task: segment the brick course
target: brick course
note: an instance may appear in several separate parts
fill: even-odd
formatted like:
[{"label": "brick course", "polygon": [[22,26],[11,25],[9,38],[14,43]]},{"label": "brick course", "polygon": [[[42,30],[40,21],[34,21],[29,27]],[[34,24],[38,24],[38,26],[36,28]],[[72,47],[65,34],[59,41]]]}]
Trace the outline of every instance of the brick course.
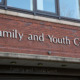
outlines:
[{"label": "brick course", "polygon": [[[49,55],[48,52],[49,51],[51,51],[52,55],[51,53],[51,56],[60,56],[65,57],[80,58],[80,46],[75,46],[73,43],[74,38],[79,38],[80,36],[80,28],[75,26],[66,25],[53,23],[49,22],[42,21],[29,19],[27,18],[16,17],[7,15],[0,14],[0,30],[3,31],[11,31],[15,29],[18,30],[19,33],[24,33],[24,37],[23,37],[22,41],[20,41],[17,39],[4,38],[1,38],[0,36],[0,52],[11,52],[18,53],[33,54],[45,55]],[[61,38],[67,36],[69,36],[67,37],[71,40],[71,44],[70,45],[58,44],[50,43],[49,39],[48,39],[47,35],[52,35],[56,37]],[[28,35],[28,34],[41,35],[43,33],[44,33],[45,39],[45,41],[44,42],[36,41],[30,41],[27,39]]]}]

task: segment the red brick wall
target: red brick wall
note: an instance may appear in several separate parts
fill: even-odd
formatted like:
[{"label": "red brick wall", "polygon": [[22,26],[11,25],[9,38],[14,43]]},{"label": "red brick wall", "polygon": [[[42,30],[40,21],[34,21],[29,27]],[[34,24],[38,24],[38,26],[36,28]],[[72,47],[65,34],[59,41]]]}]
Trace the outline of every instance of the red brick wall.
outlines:
[{"label": "red brick wall", "polygon": [[[74,38],[79,38],[80,36],[80,28],[78,27],[66,25],[59,24],[47,22],[40,21],[29,19],[24,18],[16,17],[5,15],[0,15],[0,30],[3,31],[11,31],[15,29],[18,30],[19,33],[23,33],[24,35],[21,42],[20,40],[19,42],[19,39],[14,39],[10,38],[12,39],[5,37],[6,38],[0,37],[0,52],[12,52],[19,53],[32,54],[47,55],[48,55],[48,51],[51,51],[52,52],[51,56],[55,56],[70,57],[80,58],[80,46],[75,46],[73,43]],[[71,44],[70,45],[58,44],[50,43],[49,39],[47,35],[53,35],[54,37],[61,38],[66,36],[71,40]],[[44,42],[36,41],[37,40],[33,41],[30,41],[26,38],[30,35],[28,34],[41,35],[41,33],[43,33],[45,38]]]}]

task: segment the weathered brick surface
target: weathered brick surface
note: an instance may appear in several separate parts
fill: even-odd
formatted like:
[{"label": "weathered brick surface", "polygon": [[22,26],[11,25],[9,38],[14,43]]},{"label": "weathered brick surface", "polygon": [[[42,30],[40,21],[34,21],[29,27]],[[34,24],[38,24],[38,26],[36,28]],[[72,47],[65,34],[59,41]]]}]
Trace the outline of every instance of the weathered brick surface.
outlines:
[{"label": "weathered brick surface", "polygon": [[[19,41],[19,39],[11,39],[6,37],[4,38],[0,37],[0,52],[12,52],[19,53],[32,54],[47,55],[48,55],[48,51],[51,51],[52,52],[51,56],[58,56],[67,57],[80,58],[80,46],[75,46],[73,43],[74,38],[80,38],[80,29],[79,27],[66,25],[53,23],[40,21],[34,20],[23,18],[10,16],[6,15],[1,15],[0,13],[0,30],[3,31],[11,31],[15,29],[18,30],[19,33],[23,33],[24,35],[23,39],[21,40],[23,41]],[[61,38],[66,36],[71,40],[71,44],[70,45],[58,44],[50,43],[49,38],[48,39],[47,35],[53,35],[54,37]],[[27,38],[29,34],[40,35],[42,34],[43,33],[45,37],[45,41],[44,42],[36,41],[37,40],[33,41],[29,41]]]}]

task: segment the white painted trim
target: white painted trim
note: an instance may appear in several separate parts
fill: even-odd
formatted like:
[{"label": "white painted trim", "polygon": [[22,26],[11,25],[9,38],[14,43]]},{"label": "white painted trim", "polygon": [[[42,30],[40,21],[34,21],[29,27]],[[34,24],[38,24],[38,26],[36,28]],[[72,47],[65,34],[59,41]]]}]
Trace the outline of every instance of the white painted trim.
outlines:
[{"label": "white painted trim", "polygon": [[3,14],[5,14],[15,16],[26,18],[28,18],[38,20],[51,22],[56,23],[64,24],[69,25],[76,26],[80,27],[80,23],[69,21],[64,20],[66,21],[62,20],[61,20],[50,18],[40,16],[36,16],[28,14],[26,14],[18,12],[11,11],[5,10],[0,9],[0,13]]},{"label": "white painted trim", "polygon": [[13,59],[22,59],[35,60],[48,61],[53,61],[66,62],[74,62],[77,63],[75,62],[80,63],[80,58],[75,58],[67,57],[53,56],[43,55],[33,54],[19,53],[5,52],[0,52],[0,58],[6,58],[10,59],[8,58]]}]

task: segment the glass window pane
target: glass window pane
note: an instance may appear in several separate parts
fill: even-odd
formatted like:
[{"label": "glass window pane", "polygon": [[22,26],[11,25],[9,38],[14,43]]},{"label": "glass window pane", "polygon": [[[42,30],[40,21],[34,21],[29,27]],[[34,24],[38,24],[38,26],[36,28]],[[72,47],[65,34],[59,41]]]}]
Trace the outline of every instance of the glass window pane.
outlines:
[{"label": "glass window pane", "polygon": [[32,6],[32,0],[7,0],[7,5],[12,7],[24,9],[29,10],[33,10],[33,6],[32,8],[33,4]]},{"label": "glass window pane", "polygon": [[66,17],[73,18],[80,19],[80,0],[59,0],[60,2],[60,15]]},{"label": "glass window pane", "polygon": [[55,13],[56,12],[55,5],[55,0],[37,0],[37,9],[40,10],[44,11],[51,12]]},{"label": "glass window pane", "polygon": [[3,1],[1,0],[0,0],[1,3]]}]

